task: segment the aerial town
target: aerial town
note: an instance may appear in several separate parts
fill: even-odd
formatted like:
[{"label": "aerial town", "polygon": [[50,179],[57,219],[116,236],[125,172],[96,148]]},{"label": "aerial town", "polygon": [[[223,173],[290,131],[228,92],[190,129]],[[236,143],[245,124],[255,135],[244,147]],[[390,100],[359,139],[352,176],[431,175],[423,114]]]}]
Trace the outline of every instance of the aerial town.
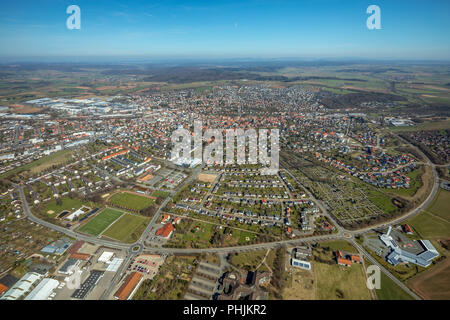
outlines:
[{"label": "aerial town", "polygon": [[[19,306],[14,301],[32,300],[83,303],[102,300],[114,308],[125,304],[142,305],[151,317],[154,310],[163,311],[164,318],[252,318],[253,314],[275,318],[277,307],[302,317],[310,300],[321,300],[313,306],[315,315],[326,309],[340,315],[361,316],[355,309],[325,308],[329,300],[360,300],[361,305],[375,301],[450,300],[450,52],[448,38],[450,5],[448,1],[387,1],[367,6],[359,1],[191,1],[73,1],[17,1],[0,3],[0,198],[0,305]],[[395,308],[406,314],[400,302]]]},{"label": "aerial town", "polygon": [[[371,264],[381,265],[386,271],[386,285],[395,288],[400,299],[418,298],[420,293],[408,287],[404,281],[441,260],[446,241],[423,239],[412,217],[431,202],[431,195],[449,193],[439,189],[437,170],[449,159],[448,132],[415,131],[398,134],[393,128],[409,128],[408,121],[374,116],[369,113],[328,109],[319,95],[303,86],[276,87],[269,84],[244,84],[240,85],[218,85],[208,90],[189,89],[82,99],[44,98],[24,101],[24,105],[46,111],[23,116],[3,110],[1,128],[1,226],[2,232],[0,277],[1,299],[11,300],[56,299],[184,299],[188,300],[295,299],[299,292],[307,299],[324,298],[383,299],[383,295],[365,287],[362,267]],[[179,127],[192,128],[194,120],[202,120],[203,132],[209,128],[276,128],[280,130],[280,168],[276,175],[261,175],[259,164],[225,165],[198,162],[178,163],[171,160],[171,133]],[[352,277],[360,283],[359,296],[347,296],[345,284],[339,284],[332,293],[311,288],[315,274],[339,271],[342,266],[357,270]],[[75,289],[71,282],[78,274],[80,283]],[[436,166],[431,158],[442,160]]]}]

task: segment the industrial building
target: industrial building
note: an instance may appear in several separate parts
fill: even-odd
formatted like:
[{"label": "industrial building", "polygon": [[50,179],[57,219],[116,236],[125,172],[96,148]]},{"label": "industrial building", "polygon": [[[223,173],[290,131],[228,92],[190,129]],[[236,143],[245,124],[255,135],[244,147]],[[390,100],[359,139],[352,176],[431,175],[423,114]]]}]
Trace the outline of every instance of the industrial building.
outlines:
[{"label": "industrial building", "polygon": [[42,275],[39,274],[34,272],[28,272],[10,289],[6,292],[5,293],[0,300],[17,300],[23,296],[30,291],[31,288],[42,279]]},{"label": "industrial building", "polygon": [[306,261],[299,260],[294,258],[291,258],[291,265],[299,268],[307,270],[311,270],[311,263]]},{"label": "industrial building", "polygon": [[49,278],[45,278],[32,290],[30,294],[27,295],[24,300],[47,300],[53,292],[59,285],[60,284],[57,280]]},{"label": "industrial building", "polygon": [[95,287],[103,276],[105,272],[97,270],[92,270],[90,274],[86,280],[82,283],[80,288],[75,290],[71,297],[77,299],[85,299],[89,294]]},{"label": "industrial building", "polygon": [[392,250],[387,256],[386,258],[389,263],[395,266],[401,262],[412,263],[423,267],[427,267],[431,264],[432,260],[439,256],[439,254],[430,241],[426,240],[418,240],[417,243],[422,247],[423,251],[419,253],[415,253],[409,252],[401,248],[391,236],[392,227],[389,227],[387,233],[380,236],[380,240],[389,248]]}]

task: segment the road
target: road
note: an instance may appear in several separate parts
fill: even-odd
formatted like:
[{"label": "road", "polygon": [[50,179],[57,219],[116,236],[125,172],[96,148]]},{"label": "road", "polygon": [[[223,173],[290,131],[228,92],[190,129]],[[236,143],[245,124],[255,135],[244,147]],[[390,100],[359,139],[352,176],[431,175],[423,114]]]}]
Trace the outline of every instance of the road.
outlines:
[{"label": "road", "polygon": [[385,268],[373,257],[361,246],[355,241],[352,240],[351,242],[353,246],[354,246],[369,260],[374,264],[378,266],[383,273],[384,273],[401,288],[416,300],[421,300],[421,298],[417,295],[399,280],[394,276]]},{"label": "road", "polygon": [[110,247],[115,249],[128,250],[131,245],[118,242],[110,241],[78,233],[64,227],[56,225],[36,217],[31,211],[30,209],[24,193],[23,186],[18,186],[19,195],[22,203],[25,214],[32,222],[39,224],[48,228],[62,233],[77,240],[81,240],[99,245],[104,246]]},{"label": "road", "polygon": [[[192,174],[167,197],[158,209],[138,241],[131,245],[112,241],[105,240],[81,234],[65,228],[45,221],[34,216],[30,210],[24,193],[23,186],[16,185],[21,199],[26,216],[32,221],[51,229],[65,234],[70,237],[103,246],[127,251],[127,255],[123,263],[111,282],[110,286],[103,295],[101,299],[108,299],[122,277],[128,266],[133,258],[142,251],[146,253],[173,254],[192,254],[207,253],[226,254],[232,252],[239,252],[260,249],[267,249],[276,248],[283,245],[290,244],[294,245],[299,243],[332,240],[344,240],[349,241],[370,261],[380,267],[381,271],[383,272],[406,292],[416,299],[421,299],[380,264],[357,243],[351,238],[355,235],[366,233],[376,229],[384,228],[391,225],[399,223],[414,216],[420,212],[432,202],[436,195],[439,187],[439,179],[437,174],[436,167],[419,149],[413,146],[427,160],[426,164],[430,165],[432,169],[434,182],[432,190],[424,202],[414,209],[407,213],[390,221],[354,231],[347,230],[335,222],[333,218],[328,212],[324,205],[318,200],[306,189],[305,189],[309,196],[316,204],[321,209],[322,213],[334,223],[337,229],[337,234],[318,236],[312,236],[301,238],[233,247],[196,249],[176,248],[164,248],[150,247],[145,245],[145,240],[149,235],[155,223],[158,219],[162,211],[171,200],[175,194],[195,179],[197,175],[204,167],[200,166],[193,170]],[[287,170],[285,171],[301,185],[295,176]],[[133,252],[131,248],[138,246],[143,249]]]}]

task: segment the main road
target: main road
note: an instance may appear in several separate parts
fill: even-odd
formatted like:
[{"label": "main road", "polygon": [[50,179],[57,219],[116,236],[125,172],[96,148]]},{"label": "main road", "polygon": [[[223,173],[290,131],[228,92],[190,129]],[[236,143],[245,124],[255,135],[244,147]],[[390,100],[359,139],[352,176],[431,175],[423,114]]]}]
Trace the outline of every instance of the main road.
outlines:
[{"label": "main road", "polygon": [[[127,267],[133,258],[142,251],[150,253],[171,254],[225,253],[248,251],[248,250],[276,248],[288,244],[294,244],[306,242],[312,242],[343,239],[350,242],[365,256],[373,263],[377,265],[386,275],[411,296],[416,299],[421,299],[387,270],[361,246],[351,238],[355,235],[370,232],[371,230],[383,228],[400,222],[412,217],[420,212],[430,204],[436,196],[439,186],[439,179],[437,174],[436,167],[418,148],[416,148],[423,156],[427,160],[427,164],[431,167],[433,174],[433,186],[430,193],[423,203],[409,212],[401,216],[387,222],[354,231],[345,229],[334,221],[333,217],[329,214],[324,205],[312,195],[309,191],[305,189],[309,195],[321,210],[323,214],[333,221],[337,228],[337,233],[328,235],[318,236],[311,236],[300,238],[233,247],[196,249],[194,248],[168,248],[150,247],[145,245],[145,241],[163,209],[177,192],[183,188],[195,179],[197,174],[202,170],[203,166],[197,167],[193,172],[179,187],[172,191],[160,206],[138,241],[132,244],[126,244],[102,239],[78,233],[71,230],[48,222],[34,216],[30,209],[24,193],[23,185],[15,185],[19,191],[19,195],[26,215],[32,222],[42,225],[48,228],[65,234],[70,237],[103,246],[122,250],[126,250],[127,254],[126,258],[111,282],[110,286],[104,293],[102,298],[106,299],[110,297],[112,291],[120,280]],[[286,170],[289,175],[299,183],[296,177]],[[132,249],[137,247],[137,251]]]}]

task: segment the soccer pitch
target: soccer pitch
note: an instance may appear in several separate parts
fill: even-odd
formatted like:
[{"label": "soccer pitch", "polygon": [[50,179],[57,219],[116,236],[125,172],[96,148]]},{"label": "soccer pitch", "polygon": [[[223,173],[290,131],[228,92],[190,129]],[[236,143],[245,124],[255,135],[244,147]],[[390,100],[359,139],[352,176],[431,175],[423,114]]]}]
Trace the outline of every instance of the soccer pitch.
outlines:
[{"label": "soccer pitch", "polygon": [[81,231],[92,235],[97,236],[103,232],[106,228],[123,215],[123,212],[121,211],[109,208],[106,208],[100,213],[79,229]]},{"label": "soccer pitch", "polygon": [[109,228],[104,232],[103,236],[118,240],[124,242],[131,243],[139,239],[140,236],[149,222],[150,218],[145,217],[127,213],[124,215]]},{"label": "soccer pitch", "polygon": [[127,192],[120,192],[110,196],[109,203],[123,207],[133,210],[141,210],[146,208],[155,203],[155,200],[151,198]]}]

